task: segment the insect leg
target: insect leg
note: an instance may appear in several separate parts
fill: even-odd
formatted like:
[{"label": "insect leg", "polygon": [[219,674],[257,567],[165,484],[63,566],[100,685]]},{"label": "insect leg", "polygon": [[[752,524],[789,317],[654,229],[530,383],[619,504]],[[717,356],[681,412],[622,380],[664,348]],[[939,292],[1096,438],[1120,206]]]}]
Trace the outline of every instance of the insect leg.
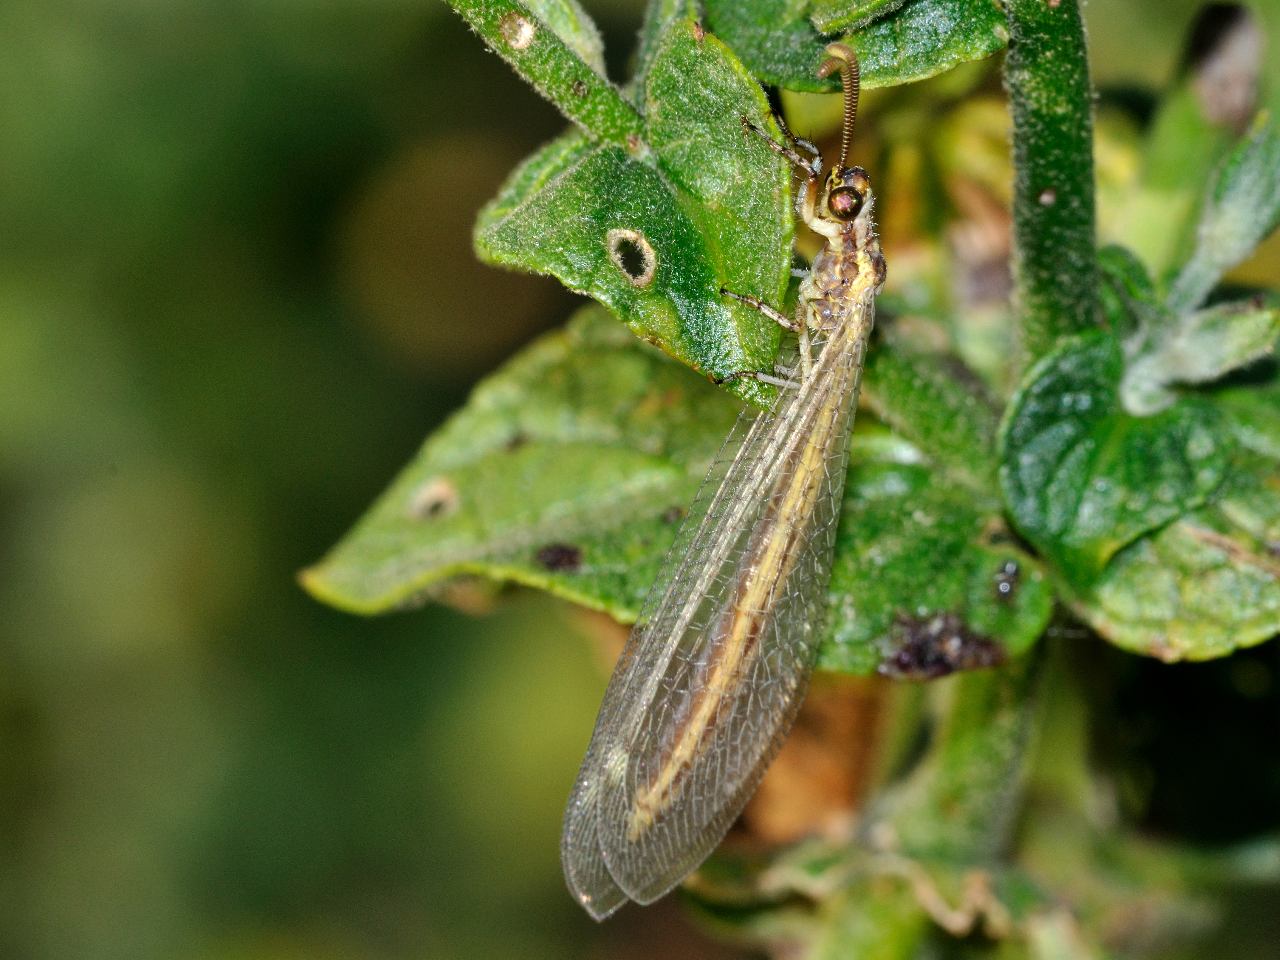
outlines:
[{"label": "insect leg", "polygon": [[766,132],[756,125],[747,116],[742,116],[741,120],[744,130],[759,137],[769,149],[786,159],[803,173],[807,180],[814,181],[820,176],[821,170],[817,158],[811,159],[801,156],[793,146],[780,144],[776,141]]},{"label": "insect leg", "polygon": [[780,112],[774,114],[774,119],[783,133],[792,144],[811,154],[815,162],[820,160],[821,154],[817,146],[810,141],[799,137],[791,131],[784,118]]},{"label": "insect leg", "polygon": [[738,294],[721,287],[720,291],[721,295],[732,299],[756,310],[765,316],[773,320],[785,329],[794,333],[799,333],[801,329],[800,324],[792,318],[788,317],[756,297],[749,295]]},{"label": "insect leg", "polygon": [[807,380],[813,372],[813,366],[812,349],[807,325],[802,323],[799,332],[799,351],[800,365],[803,377]]},{"label": "insect leg", "polygon": [[739,380],[748,379],[786,389],[798,388],[801,384],[796,381],[782,378],[766,372],[754,370],[738,370],[723,376],[713,377],[713,382],[719,385],[735,382]]}]

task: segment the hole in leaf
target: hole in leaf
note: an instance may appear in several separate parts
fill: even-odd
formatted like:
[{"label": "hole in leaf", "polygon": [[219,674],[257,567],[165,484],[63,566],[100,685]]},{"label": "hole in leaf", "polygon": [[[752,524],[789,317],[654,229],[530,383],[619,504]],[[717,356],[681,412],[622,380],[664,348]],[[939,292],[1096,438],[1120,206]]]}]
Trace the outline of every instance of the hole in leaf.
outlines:
[{"label": "hole in leaf", "polygon": [[408,512],[411,518],[421,520],[430,520],[439,519],[453,514],[458,509],[460,501],[457,489],[446,477],[434,477],[421,485],[411,499]]},{"label": "hole in leaf", "polygon": [[519,50],[527,49],[533,42],[536,36],[536,27],[530,20],[516,13],[508,13],[500,20],[500,29],[504,38],[512,49]]},{"label": "hole in leaf", "polygon": [[652,283],[656,273],[657,263],[655,252],[645,237],[637,231],[625,229],[612,229],[607,236],[607,243],[611,259],[632,285],[642,289]]}]

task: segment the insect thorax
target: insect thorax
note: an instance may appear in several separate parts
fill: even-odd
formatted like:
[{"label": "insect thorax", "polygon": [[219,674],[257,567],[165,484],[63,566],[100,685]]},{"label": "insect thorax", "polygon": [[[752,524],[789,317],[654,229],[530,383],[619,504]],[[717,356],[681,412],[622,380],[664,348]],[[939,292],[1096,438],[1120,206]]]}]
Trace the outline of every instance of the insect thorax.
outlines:
[{"label": "insect thorax", "polygon": [[[872,197],[868,194],[864,208],[854,220],[838,224],[839,231],[824,231],[826,242],[813,261],[810,274],[802,284],[799,293],[804,315],[803,320],[812,329],[829,330],[838,325],[852,307],[874,293],[884,283],[886,268],[874,230]],[[824,218],[823,226],[833,223],[832,219]]]}]

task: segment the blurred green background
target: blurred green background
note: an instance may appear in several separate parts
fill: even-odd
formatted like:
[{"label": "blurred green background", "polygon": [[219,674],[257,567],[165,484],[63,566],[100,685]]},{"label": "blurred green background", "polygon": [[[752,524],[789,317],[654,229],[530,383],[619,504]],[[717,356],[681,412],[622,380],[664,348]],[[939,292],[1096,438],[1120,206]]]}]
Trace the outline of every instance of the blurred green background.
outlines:
[{"label": "blurred green background", "polygon": [[[293,579],[343,532],[482,373],[568,313],[574,300],[549,280],[504,274],[475,263],[469,240],[474,214],[517,160],[561,129],[559,118],[435,0],[198,3],[193,0],[2,0],[0,13],[0,570],[0,958],[364,958],[613,957],[668,956],[679,910],[636,911],[597,929],[563,892],[556,849],[561,811],[604,681],[577,617],[567,606],[522,592],[477,617],[437,607],[368,622],[333,612],[306,598]],[[1170,76],[1195,2],[1138,1],[1089,6],[1098,82],[1152,87]],[[595,2],[616,79],[622,77],[642,5]],[[719,955],[681,932],[687,956]]]}]

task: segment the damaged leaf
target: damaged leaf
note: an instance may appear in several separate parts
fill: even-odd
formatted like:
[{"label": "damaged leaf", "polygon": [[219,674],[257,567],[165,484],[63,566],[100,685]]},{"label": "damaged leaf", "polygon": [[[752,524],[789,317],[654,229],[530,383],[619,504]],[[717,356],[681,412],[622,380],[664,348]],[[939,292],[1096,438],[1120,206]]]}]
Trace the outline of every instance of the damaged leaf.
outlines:
[{"label": "damaged leaf", "polygon": [[[740,411],[740,403],[637,341],[599,309],[582,310],[562,333],[548,335],[477,387],[468,404],[437,432],[358,524],[302,581],[313,594],[343,609],[373,614],[408,603],[453,577],[469,574],[533,585],[628,621],[633,620],[707,468]],[[1047,583],[1037,563],[1001,537],[994,517],[978,508],[965,486],[943,480],[921,450],[868,423],[855,446],[831,587],[833,606],[821,664],[831,670],[872,673],[911,619],[941,614],[1013,655],[1027,649],[1047,621],[1051,602]]]},{"label": "damaged leaf", "polygon": [[[650,150],[640,159],[621,147],[595,143],[575,132],[559,138],[524,163],[481,214],[476,230],[476,251],[489,262],[552,275],[570,288],[603,302],[638,334],[709,377],[720,378],[738,371],[771,369],[781,334],[776,324],[720,293],[722,288],[781,304],[789,277],[793,225],[787,163],[743,132],[743,116],[765,129],[774,129],[762,91],[724,45],[688,21],[676,20],[658,39],[644,78],[645,129]],[[772,396],[771,389],[742,378],[730,389],[761,404]]]}]

